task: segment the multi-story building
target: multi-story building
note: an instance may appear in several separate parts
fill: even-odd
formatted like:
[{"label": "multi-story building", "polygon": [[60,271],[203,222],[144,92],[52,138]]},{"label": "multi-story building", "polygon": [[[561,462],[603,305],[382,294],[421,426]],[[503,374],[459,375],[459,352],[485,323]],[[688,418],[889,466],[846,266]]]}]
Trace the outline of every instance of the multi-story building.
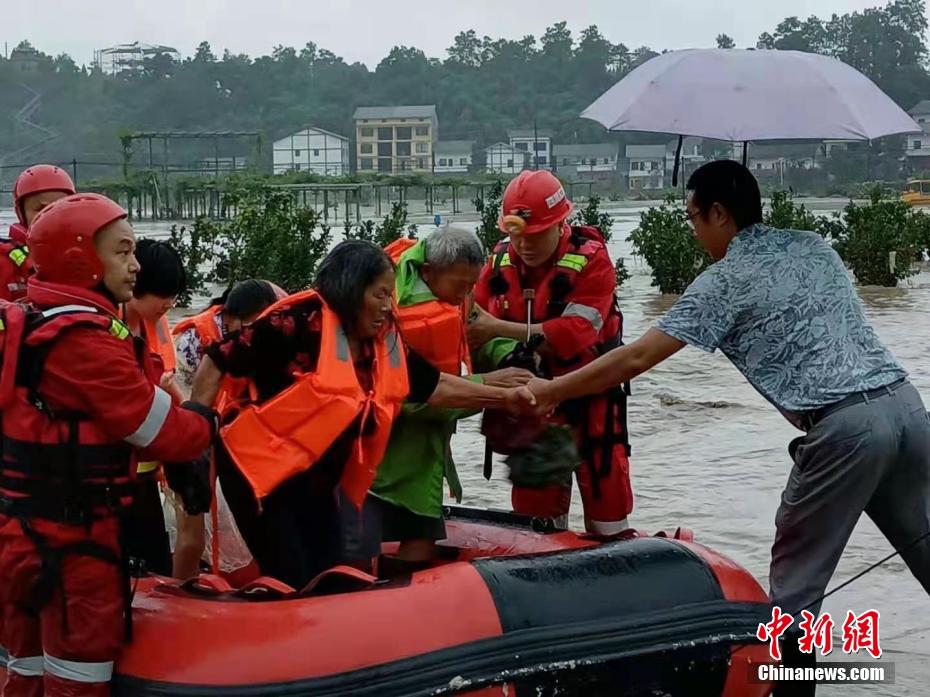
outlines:
[{"label": "multi-story building", "polygon": [[909,172],[920,172],[930,168],[930,100],[923,100],[908,111],[909,115],[915,120],[922,129],[921,133],[907,135],[907,142],[905,154],[905,164]]},{"label": "multi-story building", "polygon": [[432,172],[435,147],[438,140],[438,118],[434,104],[414,106],[374,106],[357,108],[354,115],[356,128],[357,172],[378,172],[387,174]]},{"label": "multi-story building", "polygon": [[550,131],[530,128],[507,131],[509,142],[512,147],[527,153],[527,167],[534,169],[550,169],[552,154],[552,135]]},{"label": "multi-story building", "polygon": [[558,172],[560,177],[565,177],[577,181],[608,181],[616,175],[619,151],[619,146],[615,143],[558,144],[552,146],[552,163]]},{"label": "multi-story building", "polygon": [[289,136],[273,142],[273,160],[274,174],[280,174],[291,171],[303,171],[328,176],[342,176],[350,173],[350,150],[349,140],[343,136],[315,127],[307,127]]}]

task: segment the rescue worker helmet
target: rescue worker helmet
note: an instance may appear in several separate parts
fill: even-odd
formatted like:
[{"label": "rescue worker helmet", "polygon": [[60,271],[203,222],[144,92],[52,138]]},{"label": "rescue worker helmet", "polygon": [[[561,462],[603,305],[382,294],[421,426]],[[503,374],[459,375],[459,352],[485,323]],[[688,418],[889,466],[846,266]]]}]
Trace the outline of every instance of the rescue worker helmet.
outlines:
[{"label": "rescue worker helmet", "polygon": [[16,180],[13,190],[13,199],[15,211],[20,224],[26,225],[23,207],[24,199],[31,195],[52,191],[60,191],[71,196],[76,193],[74,184],[68,173],[59,167],[47,164],[40,164],[28,168],[21,173]]},{"label": "rescue worker helmet", "polygon": [[502,210],[498,223],[499,228],[503,234],[521,233],[526,234],[537,234],[565,221],[572,212],[572,204],[567,197],[561,182],[552,174],[544,170],[535,171],[525,170],[509,183],[503,195]]},{"label": "rescue worker helmet", "polygon": [[103,279],[104,268],[95,248],[94,240],[96,233],[111,223],[127,217],[127,212],[112,200],[99,194],[83,193],[71,195],[56,202],[39,213],[29,231],[30,254],[40,280],[91,289]]}]

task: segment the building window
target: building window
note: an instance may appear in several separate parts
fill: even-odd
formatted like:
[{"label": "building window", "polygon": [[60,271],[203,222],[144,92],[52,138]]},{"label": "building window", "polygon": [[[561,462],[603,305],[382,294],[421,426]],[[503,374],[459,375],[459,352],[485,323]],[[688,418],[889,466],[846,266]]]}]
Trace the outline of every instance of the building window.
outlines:
[{"label": "building window", "polygon": [[390,157],[393,155],[392,144],[391,142],[383,142],[378,144],[378,155],[381,157]]},{"label": "building window", "polygon": [[922,141],[918,140],[915,140],[913,144],[913,149],[918,150],[922,149]]},{"label": "building window", "polygon": [[396,135],[396,140],[402,141],[411,140],[411,135],[412,131],[411,127],[398,127],[395,129]]},{"label": "building window", "polygon": [[373,137],[374,133],[373,128],[370,127],[366,128],[360,128],[360,137],[365,138],[369,138]]},{"label": "building window", "polygon": [[538,164],[542,165],[546,165],[547,163],[547,157],[543,156],[537,156],[537,160]]},{"label": "building window", "polygon": [[507,167],[511,169],[513,168],[514,164],[514,160],[512,159],[508,159],[507,162]]},{"label": "building window", "polygon": [[360,152],[364,154],[373,154],[373,144],[369,143],[364,143],[360,145]]},{"label": "building window", "polygon": [[314,157],[318,157],[320,153],[319,149],[314,149]]},{"label": "building window", "polygon": [[425,154],[429,152],[429,143],[425,142],[417,142],[416,145],[416,154]]},{"label": "building window", "polygon": [[429,165],[428,164],[428,159],[426,158],[420,157],[422,158],[418,158],[418,165],[419,169],[428,169]]},{"label": "building window", "polygon": [[429,126],[417,126],[415,130],[416,136],[429,136]]},{"label": "building window", "polygon": [[359,169],[364,170],[372,170],[373,168],[372,162],[372,158],[361,158],[360,160]]},{"label": "building window", "polygon": [[402,123],[406,123],[406,119],[404,118],[402,118],[398,120]]},{"label": "building window", "polygon": [[603,164],[605,165],[609,164],[609,158],[603,158]]},{"label": "building window", "polygon": [[396,155],[401,156],[411,156],[411,146],[410,142],[397,142],[395,147],[396,149]]},{"label": "building window", "polygon": [[383,172],[392,172],[392,158],[378,158],[378,171]]},{"label": "building window", "polygon": [[443,166],[443,167],[447,166],[447,159],[445,158],[440,158],[438,162],[439,166]]},{"label": "building window", "polygon": [[294,151],[294,156],[296,157],[300,157],[301,151],[302,150],[296,149]]},{"label": "building window", "polygon": [[299,163],[298,162],[295,166],[295,170],[298,171],[302,170],[301,169],[301,164]]},{"label": "building window", "polygon": [[378,141],[389,141],[393,140],[393,128],[389,127],[380,127],[377,129],[378,135]]},{"label": "building window", "polygon": [[545,142],[536,142],[536,146],[537,151],[542,152],[546,152],[548,148],[548,144]]},{"label": "building window", "polygon": [[518,142],[513,145],[516,150],[525,151],[523,152],[528,151],[528,143],[524,142]]},{"label": "building window", "polygon": [[466,157],[461,157],[459,161],[459,165],[462,166],[467,166],[468,162]]}]

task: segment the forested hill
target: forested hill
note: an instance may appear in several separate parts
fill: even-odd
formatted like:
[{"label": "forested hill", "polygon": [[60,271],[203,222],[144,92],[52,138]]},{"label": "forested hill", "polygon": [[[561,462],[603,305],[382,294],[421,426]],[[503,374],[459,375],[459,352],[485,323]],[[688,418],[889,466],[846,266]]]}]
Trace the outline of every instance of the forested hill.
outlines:
[{"label": "forested hill", "polygon": [[[194,55],[177,64],[164,55],[148,61],[141,75],[108,77],[78,64],[68,55],[49,56],[42,53],[41,32],[30,38],[41,60],[28,74],[13,60],[0,59],[0,156],[8,165],[22,155],[28,159],[119,159],[119,133],[137,129],[214,130],[260,130],[271,140],[310,124],[351,136],[351,115],[358,105],[401,104],[437,104],[441,139],[471,139],[487,144],[504,138],[508,128],[532,126],[553,131],[557,142],[588,142],[606,139],[599,125],[576,118],[580,111],[619,78],[663,48],[610,43],[594,25],[573,36],[564,23],[556,23],[541,36],[511,40],[477,36],[473,30],[459,33],[443,58],[428,57],[416,47],[395,46],[373,71],[361,64],[349,64],[333,52],[310,41],[302,48],[276,47],[271,54],[256,58],[217,52],[204,42]],[[930,95],[925,36],[927,22],[923,0],[896,0],[884,7],[829,18],[787,19],[759,38],[758,48],[814,51],[837,57],[864,72],[906,109]],[[732,47],[732,40],[723,33],[715,39],[719,46]],[[714,37],[693,37],[697,45],[714,45]]]}]

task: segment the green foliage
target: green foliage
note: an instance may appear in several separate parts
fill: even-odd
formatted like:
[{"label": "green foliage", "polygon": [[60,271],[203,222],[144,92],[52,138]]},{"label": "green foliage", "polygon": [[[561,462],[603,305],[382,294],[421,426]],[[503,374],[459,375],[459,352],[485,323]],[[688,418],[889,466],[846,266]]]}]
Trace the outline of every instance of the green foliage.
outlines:
[{"label": "green foliage", "polygon": [[186,269],[191,276],[191,292],[201,292],[206,281],[229,284],[248,278],[263,278],[274,282],[291,293],[305,288],[311,284],[318,263],[328,251],[331,240],[331,232],[328,226],[321,224],[321,214],[311,209],[297,207],[291,194],[275,190],[249,190],[234,194],[227,194],[225,204],[236,207],[238,213],[229,221],[221,222],[198,218],[190,228],[172,228],[171,241],[181,254]]},{"label": "green foliage", "polygon": [[765,224],[781,229],[796,230],[818,231],[822,218],[811,212],[802,204],[795,204],[793,195],[786,191],[777,191],[772,194],[769,208],[765,211],[764,218]]},{"label": "green foliage", "polygon": [[602,234],[605,240],[609,242],[612,236],[611,229],[613,225],[613,218],[608,214],[600,209],[602,200],[600,196],[596,194],[592,194],[588,199],[583,207],[578,209],[570,222],[575,225],[588,225],[598,228]]},{"label": "green foliage", "polygon": [[479,216],[480,223],[477,229],[477,233],[487,253],[490,253],[501,240],[501,233],[498,225],[504,188],[503,180],[495,180],[480,193],[473,201],[474,205]]},{"label": "green foliage", "polygon": [[681,294],[708,264],[711,260],[697,242],[687,222],[685,210],[679,205],[670,197],[661,205],[642,212],[639,226],[627,239],[632,242],[637,254],[643,257],[652,270],[653,283],[663,294]]},{"label": "green foliage", "polygon": [[[0,151],[8,153],[35,144],[34,159],[76,159],[121,163],[124,152],[136,163],[144,159],[144,144],[125,140],[128,130],[255,130],[267,134],[263,163],[257,161],[253,142],[220,141],[220,157],[249,155],[253,165],[267,167],[270,157],[267,142],[310,124],[347,135],[353,132],[352,113],[357,106],[368,104],[437,104],[443,139],[469,138],[486,145],[505,138],[507,129],[525,127],[536,121],[539,127],[553,130],[555,142],[596,142],[604,133],[598,124],[576,118],[583,109],[619,79],[657,53],[653,48],[612,43],[593,25],[573,34],[561,21],[545,29],[541,37],[493,38],[467,29],[456,35],[443,58],[430,57],[415,47],[397,46],[372,70],[360,63],[351,63],[310,41],[300,48],[280,46],[256,57],[213,50],[205,41],[191,58],[177,64],[164,55],[153,56],[138,74],[111,76],[76,66],[69,57],[40,54],[38,68],[25,76],[15,62],[0,58],[0,94],[5,95],[0,114],[10,118],[32,98],[21,86],[24,82],[41,95],[40,126],[58,136],[40,144],[43,135],[11,118],[0,119]],[[923,0],[893,0],[884,7],[833,16],[827,19],[789,17],[758,39],[760,48],[808,50],[834,56],[862,71],[904,108],[909,108],[930,93],[924,36],[927,26]],[[213,157],[215,144],[206,140],[172,144],[170,157],[176,162]],[[717,45],[730,46],[733,39],[721,33]],[[714,34],[696,38],[698,43],[713,44]],[[558,95],[557,99],[540,99],[538,95]]]},{"label": "green foliage", "polygon": [[616,288],[618,289],[622,287],[626,281],[632,277],[631,272],[626,268],[624,257],[619,257],[615,264],[615,268]]},{"label": "green foliage", "polygon": [[383,248],[395,240],[405,236],[412,238],[416,237],[417,225],[407,223],[408,215],[406,202],[393,202],[391,209],[382,223],[375,228],[375,243]]},{"label": "green foliage", "polygon": [[169,242],[182,258],[187,278],[187,288],[177,297],[177,304],[181,307],[189,307],[194,295],[203,292],[211,275],[206,269],[212,257],[210,250],[215,239],[212,229],[205,235],[206,220],[198,220],[190,227],[174,225],[170,228]]},{"label": "green foliage", "polygon": [[367,220],[357,223],[346,221],[343,228],[343,235],[345,240],[364,240],[374,243],[383,248],[395,240],[405,236],[415,240],[417,232],[417,224],[408,224],[407,204],[403,202],[393,202],[391,210],[380,224]]},{"label": "green foliage", "polygon": [[861,206],[850,202],[842,214],[836,214],[824,224],[823,233],[834,240],[834,247],[850,268],[860,284],[895,287],[899,281],[914,275],[918,272],[915,263],[920,261],[930,239],[930,217],[897,199],[885,199],[880,189],[875,189],[869,204]]}]

